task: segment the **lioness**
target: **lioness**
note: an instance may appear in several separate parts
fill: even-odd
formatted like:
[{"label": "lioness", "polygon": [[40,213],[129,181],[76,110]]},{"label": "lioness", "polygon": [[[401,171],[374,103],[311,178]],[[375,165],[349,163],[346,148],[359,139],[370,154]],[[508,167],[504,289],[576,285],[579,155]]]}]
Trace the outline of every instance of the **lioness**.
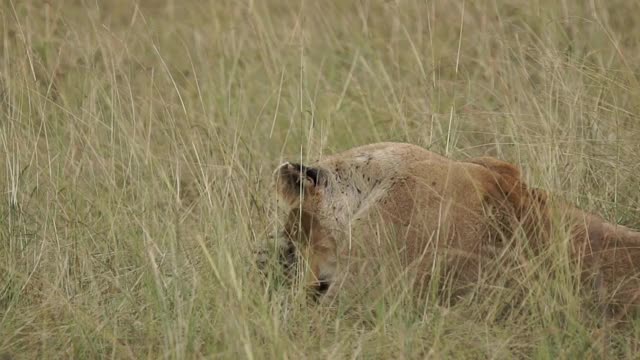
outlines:
[{"label": "lioness", "polygon": [[[622,304],[640,304],[640,234],[625,227],[608,223],[598,216],[586,213],[568,204],[551,205],[546,192],[529,188],[523,181],[517,168],[509,163],[488,157],[459,161],[452,160],[415,145],[400,143],[377,143],[351,149],[325,158],[310,166],[287,162],[275,170],[276,185],[279,193],[291,210],[283,231],[287,243],[284,260],[290,266],[295,260],[295,250],[304,257],[309,266],[307,284],[319,293],[338,291],[341,277],[346,276],[351,259],[359,256],[352,239],[352,230],[367,223],[369,231],[379,225],[392,227],[397,230],[394,249],[400,253],[403,264],[416,270],[421,280],[427,278],[437,257],[441,254],[447,268],[460,280],[474,281],[483,261],[507,245],[516,232],[524,233],[533,250],[547,247],[553,229],[552,212],[559,210],[569,226],[571,256],[582,264],[585,281],[595,274],[598,288],[607,290],[608,302]],[[385,246],[374,233],[362,237],[360,251],[376,251]]]}]

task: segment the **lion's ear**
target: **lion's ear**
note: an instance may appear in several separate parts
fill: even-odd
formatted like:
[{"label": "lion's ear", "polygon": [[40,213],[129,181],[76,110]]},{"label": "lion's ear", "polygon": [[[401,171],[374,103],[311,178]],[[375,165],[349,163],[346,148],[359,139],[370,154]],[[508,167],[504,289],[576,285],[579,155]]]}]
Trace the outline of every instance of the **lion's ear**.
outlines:
[{"label": "lion's ear", "polygon": [[280,192],[287,198],[298,198],[300,194],[312,192],[327,185],[327,179],[326,170],[316,167],[311,167],[296,163],[285,162],[278,167],[275,172],[276,182]]}]

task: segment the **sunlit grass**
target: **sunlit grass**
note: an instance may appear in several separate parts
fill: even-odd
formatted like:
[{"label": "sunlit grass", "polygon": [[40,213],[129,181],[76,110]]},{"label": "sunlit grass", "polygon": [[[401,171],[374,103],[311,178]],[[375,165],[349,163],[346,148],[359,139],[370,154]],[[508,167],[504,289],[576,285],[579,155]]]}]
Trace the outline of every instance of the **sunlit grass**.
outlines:
[{"label": "sunlit grass", "polygon": [[388,140],[412,142],[458,159],[487,154],[520,164],[528,182],[615,222],[640,228],[638,181],[640,170],[640,40],[639,3],[624,1],[317,1],[60,1],[50,2],[5,0],[0,3],[0,285],[0,358],[302,358],[528,358],[637,357],[640,335],[639,323],[622,329],[604,329],[600,315],[581,299],[560,241],[539,258],[504,260],[497,277],[489,272],[470,296],[446,307],[434,297],[417,304],[410,295],[408,279],[396,276],[392,261],[363,286],[344,292],[337,306],[310,306],[300,288],[287,289],[278,278],[265,278],[254,268],[254,250],[280,227],[281,217],[270,183],[272,170],[285,158],[305,161],[365,143]]}]

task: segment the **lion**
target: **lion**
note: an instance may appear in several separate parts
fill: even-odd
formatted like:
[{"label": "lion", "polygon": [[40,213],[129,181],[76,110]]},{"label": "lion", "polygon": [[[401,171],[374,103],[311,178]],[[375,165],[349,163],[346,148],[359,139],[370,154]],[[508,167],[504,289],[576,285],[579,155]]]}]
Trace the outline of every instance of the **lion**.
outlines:
[{"label": "lion", "polygon": [[[379,234],[368,232],[384,226],[397,230],[392,245],[402,265],[415,270],[421,287],[430,278],[434,262],[442,260],[449,277],[462,284],[473,282],[482,268],[484,259],[490,259],[503,249],[513,244],[510,240],[517,234],[525,234],[528,246],[535,252],[548,247],[554,227],[553,214],[561,214],[568,227],[571,256],[582,265],[584,281],[595,282],[599,292],[605,290],[608,303],[640,305],[640,233],[626,227],[609,223],[599,216],[585,212],[568,204],[552,202],[547,192],[526,186],[519,169],[510,163],[489,157],[456,161],[412,144],[385,142],[361,146],[326,157],[310,165],[286,162],[276,168],[275,177],[277,191],[290,211],[284,227],[285,248],[282,259],[290,272],[300,256],[309,267],[304,282],[316,296],[334,296],[356,262],[365,253],[383,255],[387,244],[380,243]],[[354,229],[365,229],[358,247],[353,240]]]}]

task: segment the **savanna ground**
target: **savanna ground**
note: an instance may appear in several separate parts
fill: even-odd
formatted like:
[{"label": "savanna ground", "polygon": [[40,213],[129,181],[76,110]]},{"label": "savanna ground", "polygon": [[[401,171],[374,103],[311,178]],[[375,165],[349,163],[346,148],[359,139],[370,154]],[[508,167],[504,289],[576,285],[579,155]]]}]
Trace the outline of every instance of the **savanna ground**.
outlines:
[{"label": "savanna ground", "polygon": [[0,5],[0,339],[0,358],[342,358],[522,358],[639,357],[640,323],[606,329],[600,315],[581,300],[559,236],[547,259],[535,259],[503,272],[515,274],[521,294],[514,303],[507,288],[445,306],[438,302],[415,303],[399,285],[349,298],[333,307],[308,305],[300,290],[282,287],[276,276],[265,281],[252,264],[255,248],[278,230],[282,215],[270,186],[272,169],[283,159],[313,160],[320,155],[375,141],[407,141],[459,159],[488,154],[521,164],[528,181],[615,222],[639,228],[640,120],[640,2],[623,0],[447,1],[122,1],[49,1],[1,0]]}]

